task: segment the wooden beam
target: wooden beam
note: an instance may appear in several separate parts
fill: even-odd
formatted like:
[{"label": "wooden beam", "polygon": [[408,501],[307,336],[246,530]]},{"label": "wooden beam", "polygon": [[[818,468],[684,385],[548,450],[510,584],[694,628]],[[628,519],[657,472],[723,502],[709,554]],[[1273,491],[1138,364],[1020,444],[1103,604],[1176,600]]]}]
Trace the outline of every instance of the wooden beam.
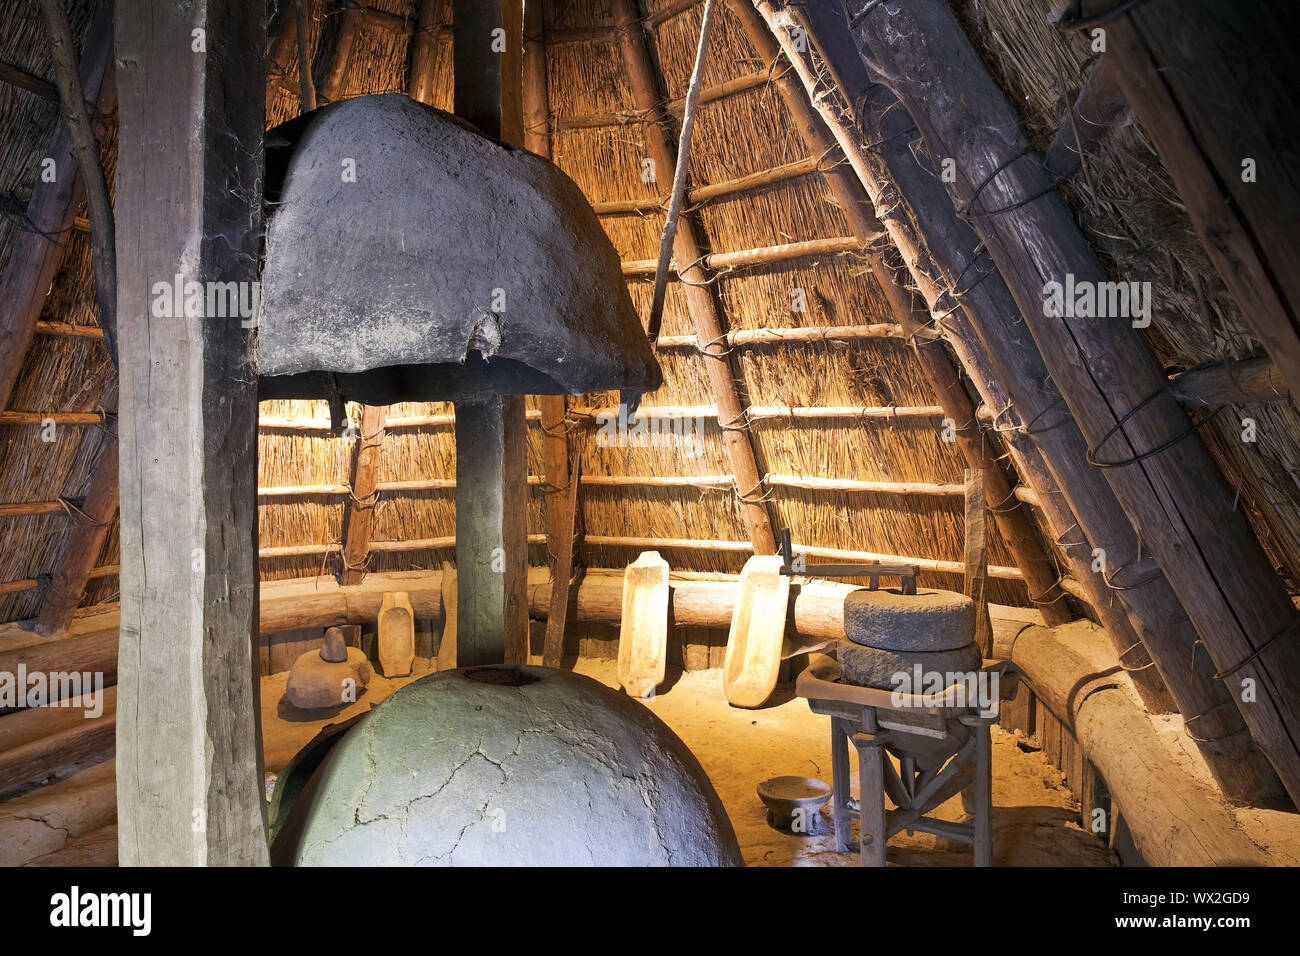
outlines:
[{"label": "wooden beam", "polygon": [[[829,6],[805,8],[805,19],[765,3],[762,14],[788,49],[799,53],[792,32],[797,26],[819,51],[829,83],[814,75],[804,54],[792,59],[807,91],[882,218],[884,226],[934,320],[916,339],[922,344],[941,332],[986,403],[999,409],[1011,409],[1010,389],[1023,423],[1052,425],[1029,434],[1012,428],[1004,433],[1021,477],[1043,492],[1054,537],[1074,574],[1093,595],[1092,606],[1102,618],[1145,703],[1154,712],[1164,712],[1171,705],[1160,675],[1151,668],[1135,629],[1102,576],[1091,570],[1095,557],[1070,508],[1080,512],[1089,535],[1101,528],[1123,541],[1123,523],[1107,485],[1084,460],[1085,447],[1075,425],[1055,410],[1060,398],[1049,387],[1036,347],[1015,319],[1016,305],[995,272],[967,281],[977,240],[959,219],[940,183],[911,154],[911,121],[892,95],[869,81],[839,13]],[[1167,588],[1165,606],[1155,605],[1165,620],[1177,620],[1182,611]],[[1074,489],[1068,504],[1056,493],[1068,479]],[[1007,501],[1006,493],[994,490],[988,497],[995,502]],[[965,289],[959,304],[949,293],[950,289]],[[880,144],[876,150],[861,149],[862,140]],[[959,438],[974,431],[967,426],[956,431]],[[1139,597],[1151,600],[1158,596],[1149,589]],[[952,419],[959,424],[971,421],[968,414]],[[919,348],[922,353],[939,347],[937,343]]]},{"label": "wooden beam", "polygon": [[[774,554],[776,549],[771,519],[764,503],[760,470],[751,433],[742,426],[742,401],[736,385],[738,376],[721,341],[726,330],[721,311],[710,287],[702,283],[707,277],[698,265],[689,266],[683,275],[689,282],[685,290],[687,304],[698,338],[705,344],[702,354],[710,384],[725,429],[723,442],[736,478],[741,507],[756,554]],[[662,86],[654,70],[646,36],[633,0],[613,0],[613,13],[620,32],[620,45],[636,106],[654,119],[645,126],[646,143],[664,184],[673,181],[676,152],[669,132],[669,121],[662,108]],[[681,222],[674,242],[678,263],[698,263],[704,249],[693,218],[686,215]]]},{"label": "wooden beam", "polygon": [[[1057,586],[1057,574],[1030,519],[1017,508],[1005,508],[1011,488],[1002,466],[984,443],[977,429],[971,428],[973,409],[958,370],[941,344],[917,339],[931,313],[920,296],[907,287],[904,274],[882,256],[880,240],[885,237],[883,225],[869,204],[861,184],[842,165],[832,162],[825,172],[825,180],[851,227],[900,326],[917,342],[913,351],[944,415],[954,426],[954,436],[969,468],[979,472],[988,484],[988,492],[997,506],[996,523],[1017,564],[1024,573],[1029,594],[1040,607],[1049,625],[1063,623],[1073,615]],[[840,156],[839,146],[818,115],[803,88],[797,69],[781,71],[774,84],[792,117],[807,150],[819,156]],[[756,53],[766,62],[777,63],[782,49],[749,0],[733,0],[731,7]],[[791,48],[792,60],[799,57],[797,48]]]},{"label": "wooden beam", "polygon": [[[1250,3],[1241,9],[1207,0],[1189,0],[1183,3],[1152,3],[1106,23],[1107,57],[1116,57],[1119,83],[1146,135],[1151,138],[1213,265],[1239,305],[1243,320],[1263,345],[1293,392],[1300,387],[1300,242],[1294,232],[1300,212],[1300,186],[1288,172],[1294,164],[1280,129],[1288,128],[1294,109],[1294,94],[1300,75],[1288,45],[1295,26],[1290,3]],[[1262,69],[1242,71],[1242,50]]]},{"label": "wooden beam", "polygon": [[[786,262],[796,259],[861,252],[864,242],[854,237],[833,237],[723,253],[712,253],[703,258],[704,267],[713,271],[741,269]],[[624,276],[651,276],[655,274],[657,263],[655,259],[625,261],[621,264]],[[682,260],[678,256],[673,265],[673,274],[680,278],[679,264]],[[699,256],[691,261],[693,270],[699,270]]]},{"label": "wooden beam", "polygon": [[[574,557],[574,537],[580,490],[577,465],[580,446],[569,440],[566,396],[540,396],[541,441],[546,489],[545,503],[548,552],[551,557],[552,601],[554,606],[567,609]],[[546,45],[549,39],[545,33],[543,12],[540,3],[525,3],[524,36],[522,71],[522,103],[525,147],[537,155],[551,159],[550,113],[546,61]],[[558,668],[564,655],[565,615],[562,611],[547,622],[543,650],[543,665]]]},{"label": "wooden beam", "polygon": [[297,37],[298,33],[297,0],[286,0],[279,8],[268,26],[267,49],[267,75],[266,96],[268,112],[278,90],[283,89],[295,92],[287,79],[294,68],[297,55]]},{"label": "wooden beam", "polygon": [[[733,179],[704,186],[698,186],[688,192],[688,200],[692,206],[698,206],[708,202],[747,193],[820,172],[820,160],[816,156],[805,159],[760,171]],[[592,203],[593,208],[600,216],[641,215],[652,212],[662,212],[668,203],[666,197]]]},{"label": "wooden beam", "polygon": [[351,62],[353,50],[365,15],[365,8],[354,0],[340,0],[338,5],[342,12],[341,21],[327,67],[325,76],[319,88],[318,102],[321,106],[336,101],[341,97]]},{"label": "wooden beam", "polygon": [[1288,385],[1271,359],[1262,358],[1235,362],[1213,363],[1189,369],[1170,378],[1171,390],[1175,397],[1185,405],[1215,407],[1225,404],[1251,404],[1265,402],[1286,402],[1291,394]]},{"label": "wooden beam", "polygon": [[[78,171],[76,145],[65,123],[59,122],[44,155],[54,160],[55,178],[53,182],[42,180],[36,183],[27,206],[28,228],[16,233],[0,283],[0,340],[6,344],[0,352],[0,411],[6,410],[29,348],[50,287],[61,264],[76,208],[83,195],[83,184]],[[88,41],[81,57],[82,94],[97,104],[99,115],[111,114],[117,99],[110,66],[113,54],[110,5],[102,5],[87,33]]]},{"label": "wooden beam", "polygon": [[[688,550],[719,551],[737,553],[750,553],[754,550],[749,542],[713,539],[690,539],[663,537],[611,536],[586,534],[584,538],[585,544],[591,547],[607,546],[647,550],[675,548]],[[924,571],[964,575],[965,562],[926,558],[911,557],[855,550],[806,545],[795,547],[796,553],[809,557],[827,558],[844,562],[880,562],[886,564],[914,565]],[[1019,568],[995,565],[988,568],[989,576],[1009,580],[1024,580]]]},{"label": "wooden beam", "polygon": [[[76,525],[62,549],[61,557],[36,624],[37,632],[47,636],[63,632],[68,627],[83,596],[92,571],[98,562],[114,516],[118,508],[119,488],[119,456],[116,429],[110,428],[104,438],[85,500],[76,512]],[[105,399],[105,405],[117,403],[115,394]]]},{"label": "wooden beam", "polygon": [[[561,131],[609,127],[645,122],[653,118],[649,109],[638,106],[637,110],[595,114],[584,114],[556,117],[555,128]],[[767,85],[774,78],[767,69],[749,73],[700,90],[698,101],[700,105],[706,105]],[[685,97],[668,100],[662,108],[668,115],[680,120],[685,108]]]},{"label": "wooden beam", "polygon": [[979,645],[984,657],[991,658],[993,641],[987,594],[988,560],[988,544],[986,528],[985,476],[978,470],[968,469],[966,473],[964,502],[965,506],[965,520],[963,593],[975,602],[975,642]]},{"label": "wooden beam", "polygon": [[46,101],[57,105],[61,103],[58,89],[55,85],[15,65],[0,61],[0,82],[12,86],[23,89]]},{"label": "wooden beam", "polygon": [[[832,343],[845,345],[867,340],[901,339],[906,336],[899,324],[880,324],[844,326],[820,326],[785,328],[767,328],[740,330],[728,332],[725,341],[729,348],[785,344],[792,343]],[[698,345],[697,336],[661,336],[656,343],[657,349],[694,348]]]},{"label": "wooden beam", "polygon": [[[236,322],[152,315],[145,293],[159,277],[185,273],[189,281],[255,282],[261,237],[266,23],[262,4],[159,5],[150,0],[117,0],[116,43],[121,93],[117,203],[120,256],[121,390],[120,394],[122,635],[118,685],[123,703],[117,727],[120,857],[122,865],[267,865],[268,857],[256,655],[258,572],[256,561],[256,381],[247,374],[253,331]],[[201,30],[210,51],[240,51],[239,57],[193,54],[190,39]],[[159,151],[157,144],[173,138],[184,129],[189,148]]]},{"label": "wooden beam", "polygon": [[1058,180],[1073,176],[1081,167],[1083,155],[1093,148],[1105,133],[1119,123],[1128,112],[1128,104],[1119,85],[1118,69],[1113,57],[1103,54],[1090,69],[1084,83],[1071,108],[1044,154],[1044,163],[1051,175]]},{"label": "wooden beam", "polygon": [[435,87],[436,77],[435,73],[440,29],[444,23],[450,0],[418,0],[416,28],[410,45],[407,86],[408,95],[413,99],[427,105],[433,105],[436,92]]},{"label": "wooden beam", "polygon": [[386,409],[381,406],[363,406],[348,504],[344,522],[342,553],[343,557],[342,584],[349,585],[360,583],[367,571],[373,515],[378,499],[377,476],[382,455]]},{"label": "wooden beam", "polygon": [[1046,628],[1032,627],[1000,632],[994,653],[1013,661],[1025,674],[1034,693],[1072,733],[1087,759],[1096,766],[1126,818],[1145,862],[1152,866],[1243,866],[1268,864],[1258,847],[1243,834],[1232,808],[1171,757],[1168,746],[1146,715],[1135,706],[1113,669],[1099,669],[1085,652],[1097,642],[1073,633],[1068,639]]},{"label": "wooden beam", "polygon": [[[1045,316],[1051,284],[1100,287],[1111,281],[1038,162],[1014,162],[1028,147],[1018,112],[998,89],[944,0],[920,1],[876,10],[859,23],[855,36],[919,126],[932,155],[954,158],[956,179],[949,188],[999,268],[1060,392],[1089,443],[1089,461],[1104,463],[1102,471],[1141,540],[1165,571],[1220,677],[1231,682],[1231,699],[1295,802],[1300,803],[1300,644],[1285,638],[1298,623],[1297,612],[1205,448],[1167,388],[1167,382],[1138,331],[1123,319],[1065,318]],[[1239,699],[1244,680],[1258,696],[1249,704]],[[1170,670],[1188,665],[1171,657],[1165,658]]]}]

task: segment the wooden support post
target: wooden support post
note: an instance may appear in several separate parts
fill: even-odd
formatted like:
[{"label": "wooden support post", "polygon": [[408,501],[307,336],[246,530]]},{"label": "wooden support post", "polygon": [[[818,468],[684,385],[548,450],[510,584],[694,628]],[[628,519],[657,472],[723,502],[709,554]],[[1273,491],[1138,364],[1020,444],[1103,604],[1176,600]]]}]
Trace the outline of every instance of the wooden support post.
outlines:
[{"label": "wooden support post", "polygon": [[[262,227],[265,9],[259,4],[158,5],[150,0],[117,0],[116,49],[121,97],[117,197],[119,264],[122,613],[117,741],[120,861],[124,865],[266,865],[268,861],[256,643],[258,596],[256,481],[257,380],[248,374],[252,331],[236,319],[156,316],[150,307],[149,288],[179,273],[189,281],[255,282]],[[210,51],[240,51],[240,57],[194,54],[190,43],[200,29]]]},{"label": "wooden support post", "polygon": [[966,473],[965,496],[964,593],[975,602],[975,641],[980,647],[985,658],[991,657],[993,638],[987,596],[988,552],[985,522],[986,503],[984,491],[984,477],[981,471],[968,469]]},{"label": "wooden support post", "polygon": [[[1300,803],[1300,645],[1292,637],[1300,618],[1210,457],[1169,390],[1167,381],[1127,315],[1099,318],[1050,316],[1053,290],[1108,287],[1110,280],[1037,160],[1015,161],[1029,153],[1019,114],[998,89],[944,0],[920,0],[895,7],[876,7],[858,25],[855,38],[915,120],[933,156],[953,157],[957,176],[950,189],[1003,276],[1052,376],[1088,443],[1088,462],[1098,464],[1141,540],[1165,571],[1217,671],[1207,680],[1225,682],[1215,705],[1232,701],[1295,802]],[[1218,740],[1204,725],[1221,722],[1225,706],[1185,712],[1198,739]],[[1183,657],[1156,656],[1166,680],[1193,655],[1189,641]],[[1151,574],[1135,579],[1126,575],[1114,583],[1140,591],[1156,580]],[[1242,701],[1243,681],[1249,681],[1254,697]]]},{"label": "wooden support post", "polygon": [[317,107],[310,39],[308,5],[312,0],[296,0],[296,15],[297,23],[296,34],[298,54],[300,113],[312,111]]},{"label": "wooden support post", "polygon": [[454,112],[490,137],[500,138],[502,134],[502,68],[501,55],[494,47],[496,40],[493,32],[503,27],[503,7],[510,0],[453,0]]},{"label": "wooden support post", "polygon": [[[541,440],[546,490],[546,522],[549,554],[552,558],[552,585],[551,606],[565,609],[547,620],[543,653],[543,665],[558,668],[563,659],[566,616],[573,565],[575,524],[580,490],[578,468],[572,467],[565,396],[541,396],[539,400],[542,432]],[[541,4],[525,4],[523,29],[522,92],[523,135],[525,148],[549,159],[551,151],[544,29]]]},{"label": "wooden support post", "polygon": [[[116,421],[113,417],[113,425],[107,430],[86,498],[76,516],[77,525],[66,544],[36,625],[37,633],[49,636],[63,633],[71,622],[83,596],[92,571],[97,564],[114,515],[118,509],[119,486],[119,454]],[[116,385],[106,403],[116,407]]]},{"label": "wooden support post", "polygon": [[318,102],[323,105],[337,101],[341,97],[352,57],[352,52],[364,18],[365,8],[355,0],[339,0],[342,11],[342,18],[325,76],[319,89]]},{"label": "wooden support post", "polygon": [[[1117,58],[1119,84],[1143,128],[1156,147],[1210,259],[1240,307],[1243,320],[1262,343],[1294,393],[1300,386],[1300,245],[1294,225],[1300,215],[1300,184],[1286,172],[1294,167],[1287,136],[1279,132],[1292,124],[1295,91],[1300,78],[1290,45],[1295,32],[1294,5],[1280,1],[1241,5],[1202,0],[1166,1],[1133,10],[1104,24],[1109,57]],[[1247,71],[1240,68],[1243,45],[1261,69]]]},{"label": "wooden support post", "polygon": [[[726,331],[720,308],[697,263],[702,257],[702,243],[693,218],[684,216],[678,227],[674,247],[681,276],[689,281],[684,291],[723,428],[723,438],[736,480],[743,513],[756,554],[772,554],[776,551],[772,523],[763,496],[762,482],[752,433],[744,425],[744,405],[736,384],[739,378],[721,341]],[[625,65],[637,108],[651,117],[645,128],[646,139],[660,182],[671,182],[675,173],[675,152],[663,103],[662,84],[653,67],[646,34],[633,0],[612,0]]]},{"label": "wooden support post", "polygon": [[415,33],[410,44],[407,89],[410,98],[427,105],[433,105],[435,93],[435,70],[438,45],[438,33],[444,21],[448,0],[419,0]]},{"label": "wooden support post", "polygon": [[359,584],[366,574],[369,556],[373,516],[378,499],[377,477],[385,432],[386,407],[381,406],[363,406],[343,534],[341,582],[346,585]]},{"label": "wooden support post", "polygon": [[292,90],[288,83],[288,77],[292,70],[297,56],[298,19],[297,10],[297,0],[290,0],[282,4],[268,26],[267,49],[267,75],[266,94],[268,113],[277,90],[281,89]]},{"label": "wooden support post", "polygon": [[[27,204],[26,217],[30,227],[16,233],[0,285],[0,339],[5,345],[0,351],[0,412],[6,408],[28,351],[50,287],[63,259],[77,206],[83,195],[83,183],[79,174],[76,147],[66,124],[60,121],[44,155],[53,158],[57,175],[54,182],[38,181]],[[113,56],[111,7],[104,3],[87,32],[88,39],[79,64],[83,96],[97,104],[100,115],[111,113],[116,102],[113,70],[109,69]]]},{"label": "wooden support post", "polygon": [[[1020,508],[1008,507],[1013,491],[1002,467],[985,446],[975,422],[974,410],[951,358],[939,343],[918,337],[931,315],[924,302],[907,287],[897,268],[886,262],[878,243],[866,247],[871,268],[904,332],[913,337],[917,359],[945,415],[955,426],[955,436],[969,467],[983,474],[988,484],[988,492],[996,506],[995,521],[1025,578],[1030,597],[1038,603],[1048,624],[1057,625],[1073,617],[1057,585],[1057,573],[1029,517]],[[797,77],[786,72],[775,79],[775,85],[795,120],[795,126],[809,150],[828,157],[826,181],[859,240],[866,245],[871,238],[880,236],[884,228],[871,206],[861,184],[846,170],[829,158],[841,155],[835,140],[817,114]],[[775,62],[782,50],[749,0],[732,0],[731,5],[757,55],[766,62]]]}]

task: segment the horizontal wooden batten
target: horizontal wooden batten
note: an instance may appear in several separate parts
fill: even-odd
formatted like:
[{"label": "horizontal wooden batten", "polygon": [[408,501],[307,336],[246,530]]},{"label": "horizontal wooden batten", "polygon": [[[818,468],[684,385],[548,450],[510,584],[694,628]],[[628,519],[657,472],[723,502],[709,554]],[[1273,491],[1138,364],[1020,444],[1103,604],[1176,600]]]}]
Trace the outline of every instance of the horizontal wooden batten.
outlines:
[{"label": "horizontal wooden batten", "polygon": [[[368,549],[373,553],[391,553],[421,550],[454,549],[456,545],[455,536],[397,541],[372,541]],[[320,556],[340,552],[341,546],[337,543],[314,544],[283,546],[272,546],[259,549],[258,556],[262,559],[315,556]],[[529,534],[528,544],[544,544],[546,540],[545,534]]]},{"label": "horizontal wooden batten", "polygon": [[962,484],[952,484],[855,480],[835,478],[824,478],[777,474],[767,474],[764,479],[764,484],[769,487],[783,487],[809,490],[875,494],[910,495],[963,498],[965,489]]},{"label": "horizontal wooden batten", "polygon": [[56,105],[62,102],[56,85],[17,66],[6,62],[0,62],[0,83],[24,89],[40,98]]},{"label": "horizontal wooden batten", "polygon": [[[591,535],[584,535],[583,543],[588,546],[622,547],[648,549],[673,548],[741,553],[752,553],[752,547],[748,542],[710,539],[653,538]],[[922,570],[960,575],[964,574],[964,562],[911,557],[814,546],[796,546],[795,552],[807,557],[826,558],[848,562],[879,562],[885,564],[914,565]],[[1022,574],[1018,568],[991,565],[988,569],[989,576],[1010,580],[1022,580]]]},{"label": "horizontal wooden batten", "polygon": [[[845,236],[804,241],[731,252],[710,254],[704,257],[703,264],[705,268],[715,271],[740,269],[784,262],[804,258],[831,255],[839,255],[860,252],[864,245],[858,238]],[[657,259],[623,261],[622,266],[623,275],[631,277],[656,275]],[[675,261],[672,266],[672,275],[677,276],[679,265]]]},{"label": "horizontal wooden batten", "polygon": [[[0,595],[20,593],[39,589],[44,582],[42,578],[29,578],[0,583]],[[92,579],[114,576],[119,574],[119,565],[110,565],[93,569],[88,576]]]},{"label": "horizontal wooden batten", "polygon": [[[814,157],[760,171],[733,179],[691,189],[687,194],[688,202],[694,207],[711,201],[730,197],[820,172],[820,160]],[[664,197],[650,197],[646,198],[595,203],[592,208],[601,216],[637,215],[666,210],[668,199]]]},{"label": "horizontal wooden batten", "polygon": [[[729,332],[724,340],[727,347],[778,345],[790,343],[820,343],[824,342],[845,344],[857,341],[906,338],[900,325],[883,323],[866,325],[747,329]],[[662,336],[655,342],[658,349],[697,348],[699,343],[694,335]]]},{"label": "horizontal wooden batten", "polygon": [[[595,129],[642,123],[647,120],[647,112],[640,110],[628,110],[614,112],[565,116],[561,115],[553,118],[553,130],[559,132],[587,129]],[[716,102],[733,95],[758,88],[770,82],[772,78],[771,72],[764,69],[732,79],[700,91],[698,100],[700,105]],[[668,101],[666,110],[671,114],[680,116],[685,107],[685,98]]]},{"label": "horizontal wooden batten", "polygon": [[0,413],[0,425],[31,426],[45,426],[48,422],[58,426],[95,426],[104,424],[105,416],[103,412],[47,412],[5,411]]},{"label": "horizontal wooden batten", "polygon": [[16,503],[0,503],[0,518],[13,517],[40,516],[71,513],[76,506],[72,500],[52,500],[48,501],[20,502]]},{"label": "horizontal wooden batten", "polygon": [[100,339],[104,337],[102,328],[95,326],[76,325],[69,323],[60,322],[38,321],[35,327],[35,334],[59,337],[84,338]]}]

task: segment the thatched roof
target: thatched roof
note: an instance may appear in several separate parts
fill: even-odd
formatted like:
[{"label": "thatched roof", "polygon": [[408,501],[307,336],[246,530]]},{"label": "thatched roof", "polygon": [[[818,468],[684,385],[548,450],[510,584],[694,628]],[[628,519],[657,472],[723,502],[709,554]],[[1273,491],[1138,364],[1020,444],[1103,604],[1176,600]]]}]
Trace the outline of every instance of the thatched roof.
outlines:
[{"label": "thatched roof", "polygon": [[[1066,190],[1088,237],[1112,263],[1158,287],[1165,312],[1147,333],[1154,351],[1171,372],[1210,361],[1260,354],[1230,297],[1207,262],[1163,167],[1136,125],[1115,129]],[[575,30],[613,24],[608,0],[549,0],[544,5],[546,30],[570,32],[546,46],[553,158],[594,204],[661,199],[669,184],[642,181],[642,160],[650,154],[614,33],[576,34]],[[264,579],[335,573],[354,443],[330,434],[325,403],[264,402],[263,425],[259,439],[260,530]],[[776,415],[752,425],[759,470],[768,474],[959,485],[966,465],[955,444],[941,441],[939,415],[833,419]],[[744,396],[753,407],[933,406],[935,399],[906,339],[882,337],[841,344],[818,342],[745,346],[734,353]],[[772,485],[768,493],[775,518],[801,544],[954,562],[962,559],[963,516],[960,495],[876,494]],[[875,278],[855,250],[718,272],[711,282],[731,330],[885,324],[894,321]],[[1291,402],[1239,409],[1240,417],[1222,415],[1203,430],[1262,543],[1286,576],[1300,561],[1300,420]],[[725,482],[709,487],[592,484],[582,490],[580,526],[588,538],[671,538],[738,542],[736,550],[661,548],[675,570],[738,571],[745,557],[746,529],[735,490]],[[1032,135],[1057,129],[1091,57],[1085,46],[1047,26],[1048,0],[955,1],[993,73],[1022,110]],[[761,79],[702,105],[688,171],[696,188],[811,159],[774,87]],[[710,251],[723,253],[853,234],[820,174],[812,172],[699,204],[695,211]],[[83,496],[103,437],[94,425],[67,425],[48,443],[34,424],[0,424],[0,504]],[[44,413],[95,412],[114,376],[99,339],[41,333],[34,342],[8,409]],[[372,570],[428,568],[455,556],[447,547],[420,544],[454,535],[453,489],[384,490],[374,516]],[[0,518],[0,582],[34,582],[0,597],[0,622],[33,616],[40,608],[42,577],[56,570],[77,514],[70,504],[67,513]],[[609,447],[584,430],[583,469],[585,476],[675,477],[730,475],[717,418],[704,420],[704,442],[654,447]],[[343,96],[405,90],[414,0],[369,0],[368,6],[394,16],[364,18],[343,88]],[[33,186],[58,115],[55,106],[28,91],[0,83],[0,188],[21,206]],[[450,425],[427,423],[451,407],[421,404],[391,407],[378,481],[455,479]],[[654,28],[658,62],[669,99],[685,94],[700,24],[699,7],[649,0],[647,10],[678,9]],[[0,0],[0,60],[44,78],[53,73],[36,0]],[[87,236],[73,235],[41,320],[96,327]],[[713,32],[703,83],[711,88],[780,67],[759,58],[725,5]],[[706,406],[715,403],[697,350],[672,346],[658,350],[665,383],[644,406]],[[604,214],[601,221],[624,262],[655,258],[664,215],[654,209]],[[313,0],[310,35],[317,71],[327,62],[341,20],[335,0]],[[112,529],[84,604],[115,598],[116,528]],[[669,287],[663,336],[694,335],[681,282]],[[268,97],[268,128],[298,114],[292,68]],[[580,559],[591,567],[620,567],[635,557],[637,548],[587,545]],[[434,106],[451,108],[449,35],[438,44]],[[996,601],[1027,604],[1024,585],[1004,575],[991,590]],[[651,278],[634,274],[628,288],[644,322],[650,309]],[[0,215],[0,266],[6,261],[20,219]],[[91,0],[71,0],[69,10],[79,40],[93,8]],[[529,532],[545,531],[540,487],[529,501]],[[1235,437],[1245,414],[1258,420],[1258,443],[1247,447]],[[114,121],[107,121],[101,147],[111,181],[115,153]],[[529,473],[543,474],[539,429],[529,435]],[[990,563],[1013,566],[1008,549],[993,531]],[[924,572],[933,585],[960,587],[957,574]],[[583,399],[591,409],[618,404],[615,393]],[[624,121],[595,126],[596,114],[621,114]],[[545,546],[532,545],[531,563],[545,563]]]}]

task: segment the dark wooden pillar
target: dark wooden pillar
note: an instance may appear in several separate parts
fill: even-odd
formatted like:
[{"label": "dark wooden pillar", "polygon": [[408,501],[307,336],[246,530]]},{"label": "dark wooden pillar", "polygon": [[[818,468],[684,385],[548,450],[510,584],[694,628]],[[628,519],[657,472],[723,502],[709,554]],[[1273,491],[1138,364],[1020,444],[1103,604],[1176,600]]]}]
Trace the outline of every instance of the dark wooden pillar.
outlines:
[{"label": "dark wooden pillar", "polygon": [[158,288],[180,282],[256,282],[260,238],[266,27],[262,4],[225,3],[159,4],[149,0],[118,0],[115,54],[120,101],[117,225],[120,348],[121,620],[117,729],[119,858],[123,865],[264,865],[268,862],[255,643],[257,633],[256,378],[248,363],[252,330],[239,318],[175,315]]}]

